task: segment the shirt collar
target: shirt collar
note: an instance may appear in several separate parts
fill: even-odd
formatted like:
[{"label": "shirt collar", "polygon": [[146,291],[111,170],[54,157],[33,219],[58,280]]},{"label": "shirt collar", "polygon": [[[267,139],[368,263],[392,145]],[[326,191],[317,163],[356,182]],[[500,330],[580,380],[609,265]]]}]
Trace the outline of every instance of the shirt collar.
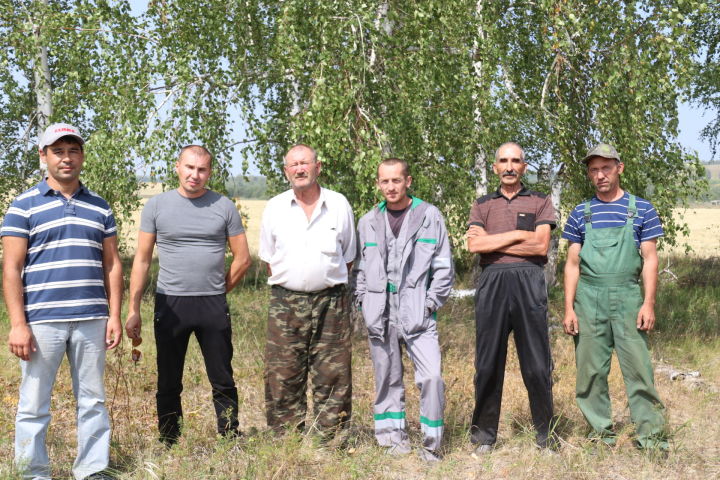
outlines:
[{"label": "shirt collar", "polygon": [[[47,178],[46,178],[38,184],[38,188],[42,196],[46,196],[50,193],[54,194],[57,192],[49,186],[47,182]],[[89,192],[87,188],[80,181],[80,185],[78,191],[74,192],[74,194],[81,193],[89,194]]]},{"label": "shirt collar", "polygon": [[[295,194],[294,190],[291,188],[292,189],[288,190],[289,194],[289,202],[291,207],[294,204],[299,204],[299,202],[297,202],[297,197]],[[318,204],[316,205],[320,206],[325,203],[326,197],[324,188],[320,186],[320,194],[318,200]]]},{"label": "shirt collar", "polygon": [[[517,194],[516,196],[529,196],[531,192],[527,189],[523,183],[521,183],[522,188],[521,189]],[[501,198],[499,197],[507,198],[501,193],[501,189],[499,186],[496,191],[492,194],[492,198]]]}]

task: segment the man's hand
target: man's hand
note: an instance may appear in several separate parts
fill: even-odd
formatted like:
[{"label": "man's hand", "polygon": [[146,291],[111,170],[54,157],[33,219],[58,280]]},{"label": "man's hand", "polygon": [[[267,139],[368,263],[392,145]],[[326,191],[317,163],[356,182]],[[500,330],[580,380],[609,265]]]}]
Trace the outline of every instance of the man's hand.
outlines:
[{"label": "man's hand", "polygon": [[38,351],[30,327],[26,324],[23,325],[15,326],[11,328],[9,335],[8,343],[10,352],[26,362],[30,359],[30,353]]},{"label": "man's hand", "polygon": [[579,333],[578,320],[574,310],[567,310],[563,320],[563,324],[564,332],[569,335],[575,336]]},{"label": "man's hand", "polygon": [[476,225],[471,225],[468,229],[468,230],[466,234],[466,238],[470,238],[478,236],[484,236],[488,235],[484,228],[480,227]]},{"label": "man's hand", "polygon": [[141,334],[141,325],[142,321],[140,313],[130,313],[127,318],[125,325],[125,329],[126,333],[129,338],[134,339],[140,338]]},{"label": "man's hand", "polygon": [[110,318],[107,323],[106,330],[106,349],[110,350],[116,347],[119,343],[121,339],[122,335],[122,331],[121,322],[119,318]]},{"label": "man's hand", "polygon": [[639,311],[636,324],[638,329],[642,331],[650,332],[654,327],[655,321],[654,306],[645,303],[644,302]]}]

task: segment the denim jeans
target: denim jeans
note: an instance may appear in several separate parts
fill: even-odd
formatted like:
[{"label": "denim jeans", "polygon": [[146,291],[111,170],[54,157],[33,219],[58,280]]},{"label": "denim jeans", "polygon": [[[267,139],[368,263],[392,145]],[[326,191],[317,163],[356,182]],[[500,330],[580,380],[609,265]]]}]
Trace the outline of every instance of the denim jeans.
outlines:
[{"label": "denim jeans", "polygon": [[16,421],[15,446],[15,462],[26,478],[50,479],[49,460],[45,443],[50,417],[50,399],[57,372],[64,355],[68,357],[72,379],[73,390],[77,405],[77,435],[78,451],[73,467],[73,475],[79,479],[107,468],[109,460],[110,426],[108,414],[105,405],[105,394],[103,380],[105,361],[105,351],[106,319],[59,322],[30,325],[38,350],[31,353],[30,361],[21,361],[22,379]]}]

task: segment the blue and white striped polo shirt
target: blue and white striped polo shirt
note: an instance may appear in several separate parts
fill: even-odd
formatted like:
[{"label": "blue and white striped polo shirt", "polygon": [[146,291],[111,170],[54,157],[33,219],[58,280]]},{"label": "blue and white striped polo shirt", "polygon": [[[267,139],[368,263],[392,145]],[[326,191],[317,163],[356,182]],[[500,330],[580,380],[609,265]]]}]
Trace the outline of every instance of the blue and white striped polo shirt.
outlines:
[{"label": "blue and white striped polo shirt", "polygon": [[[627,211],[629,203],[629,193],[625,191],[621,198],[613,202],[603,202],[595,196],[591,199],[592,224],[593,228],[619,227],[625,224],[627,217]],[[640,248],[640,242],[650,240],[664,235],[661,223],[656,211],[652,204],[644,199],[636,196],[636,203],[637,213],[633,221],[636,248]],[[562,237],[573,243],[583,243],[585,236],[585,222],[584,213],[585,203],[583,202],[573,209],[565,225]]]},{"label": "blue and white striped polo shirt", "polygon": [[60,321],[75,321],[108,318],[108,306],[104,284],[102,260],[103,239],[116,235],[117,229],[113,214],[106,201],[83,186],[69,199],[50,188],[46,181],[42,182],[15,198],[4,217],[0,236],[15,236],[28,239],[28,247],[23,274],[24,298],[26,318],[28,322],[37,323]]}]

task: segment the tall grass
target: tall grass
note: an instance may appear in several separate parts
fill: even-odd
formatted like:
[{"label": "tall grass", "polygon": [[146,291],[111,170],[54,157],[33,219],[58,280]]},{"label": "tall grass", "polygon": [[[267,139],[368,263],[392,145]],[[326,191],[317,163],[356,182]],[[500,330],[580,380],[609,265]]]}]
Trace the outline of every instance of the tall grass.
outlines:
[{"label": "tall grass", "polygon": [[[656,384],[668,409],[673,448],[669,459],[636,451],[632,445],[632,429],[621,376],[614,360],[610,380],[614,417],[620,433],[620,443],[615,449],[599,449],[585,438],[588,429],[574,402],[574,355],[572,342],[558,327],[562,314],[562,294],[558,286],[550,293],[551,338],[553,351],[555,408],[563,447],[556,456],[535,450],[527,399],[512,342],[509,348],[498,450],[489,457],[473,458],[467,435],[473,403],[474,324],[472,298],[453,300],[439,312],[439,326],[447,395],[444,461],[437,465],[426,465],[415,456],[388,457],[375,445],[372,431],[373,375],[366,339],[361,328],[353,338],[353,416],[347,448],[338,450],[325,446],[312,436],[293,434],[278,438],[265,429],[263,386],[263,361],[268,295],[264,268],[257,260],[237,290],[228,296],[233,322],[234,370],[239,392],[241,425],[247,434],[239,440],[217,439],[209,386],[198,345],[192,340],[185,365],[183,401],[185,413],[183,435],[178,445],[167,451],[157,440],[154,396],[156,373],[150,288],[143,304],[144,327],[141,362],[132,364],[128,340],[108,356],[106,387],[113,426],[112,467],[120,479],[297,479],[301,478],[340,479],[462,478],[681,479],[716,478],[720,475],[720,456],[717,445],[720,427],[714,419],[720,406],[717,394],[659,377]],[[707,266],[680,258],[672,260],[677,280],[662,275],[657,307],[659,331],[651,336],[655,360],[702,372],[710,382],[720,382],[717,355],[719,347],[717,321],[720,278],[713,259]],[[63,364],[58,375],[53,398],[53,415],[48,440],[55,478],[69,478],[75,447],[75,414],[68,368]],[[12,440],[19,374],[18,362],[3,348],[0,362],[0,479],[18,478],[12,466]],[[414,446],[420,446],[418,399],[409,360],[405,362],[409,432]],[[6,313],[1,309],[0,336],[7,336]]]}]

